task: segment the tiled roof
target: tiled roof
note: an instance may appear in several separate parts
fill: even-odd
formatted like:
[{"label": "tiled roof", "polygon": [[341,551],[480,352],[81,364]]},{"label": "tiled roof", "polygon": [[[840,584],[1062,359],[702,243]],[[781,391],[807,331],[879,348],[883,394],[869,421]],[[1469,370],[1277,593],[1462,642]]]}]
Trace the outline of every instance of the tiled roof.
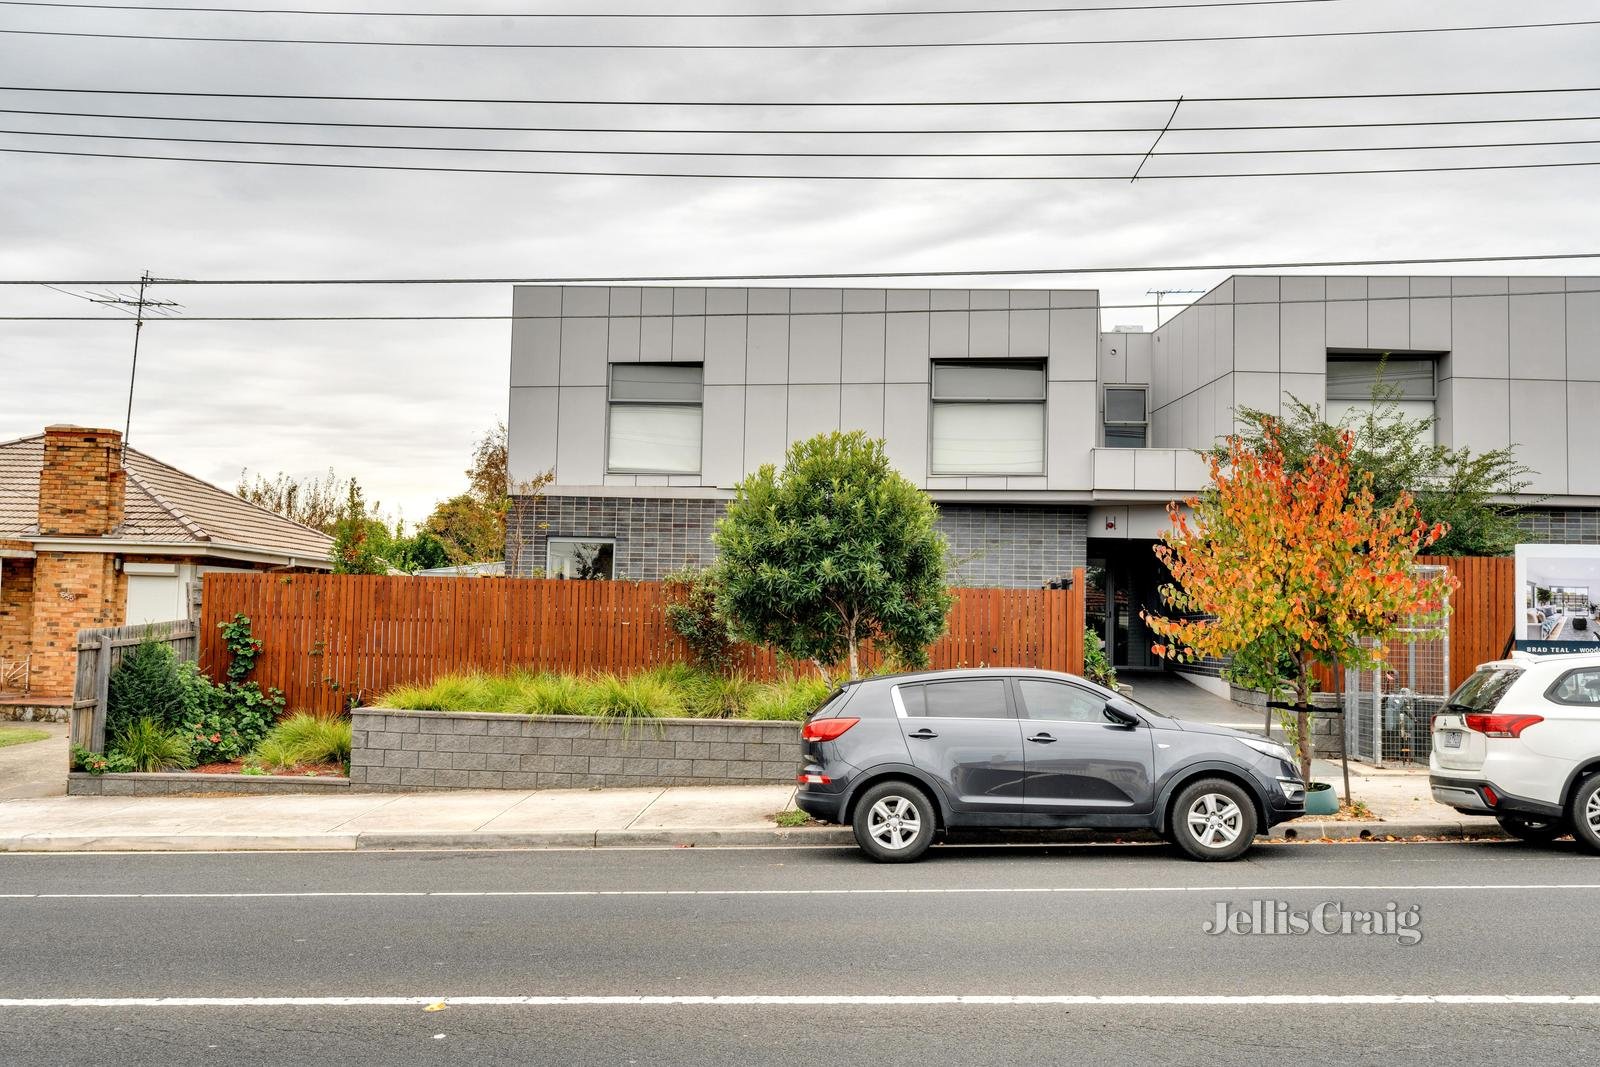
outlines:
[{"label": "tiled roof", "polygon": [[[113,539],[148,542],[232,545],[308,560],[329,560],[333,543],[326,535],[246,502],[235,495],[159,461],[131,447],[126,451],[126,502],[124,522],[109,536]],[[44,449],[43,434],[0,443],[0,537],[37,537],[37,504]]]}]

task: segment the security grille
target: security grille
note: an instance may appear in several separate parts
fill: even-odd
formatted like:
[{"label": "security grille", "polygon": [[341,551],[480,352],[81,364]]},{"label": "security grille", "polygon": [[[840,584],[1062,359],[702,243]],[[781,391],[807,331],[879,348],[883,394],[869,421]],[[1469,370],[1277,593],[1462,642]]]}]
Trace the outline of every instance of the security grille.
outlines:
[{"label": "security grille", "polygon": [[[1345,672],[1344,707],[1347,745],[1350,757],[1376,765],[1427,763],[1431,752],[1431,721],[1450,694],[1449,641],[1444,620],[1433,629],[1417,624],[1405,626],[1389,647],[1388,661],[1381,669]],[[1447,571],[1443,566],[1430,565],[1417,568],[1426,577],[1436,577]],[[1442,619],[1448,621],[1448,593]],[[1406,635],[1418,635],[1407,642]]]}]

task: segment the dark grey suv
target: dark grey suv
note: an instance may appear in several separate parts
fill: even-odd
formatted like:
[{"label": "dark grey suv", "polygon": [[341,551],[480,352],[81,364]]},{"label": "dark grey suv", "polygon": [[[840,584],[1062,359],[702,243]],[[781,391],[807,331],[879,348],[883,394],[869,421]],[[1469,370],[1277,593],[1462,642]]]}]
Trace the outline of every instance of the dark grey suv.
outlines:
[{"label": "dark grey suv", "polygon": [[824,821],[851,824],[860,847],[876,861],[910,861],[922,856],[939,830],[971,828],[1091,828],[1156,830],[1197,860],[1226,860],[1238,857],[1270,826],[1304,813],[1304,784],[1287,748],[1242,731],[1173,719],[1076,676],[1045,671],[982,669],[885,676],[849,683],[809,718],[803,729],[804,755],[797,807]]}]

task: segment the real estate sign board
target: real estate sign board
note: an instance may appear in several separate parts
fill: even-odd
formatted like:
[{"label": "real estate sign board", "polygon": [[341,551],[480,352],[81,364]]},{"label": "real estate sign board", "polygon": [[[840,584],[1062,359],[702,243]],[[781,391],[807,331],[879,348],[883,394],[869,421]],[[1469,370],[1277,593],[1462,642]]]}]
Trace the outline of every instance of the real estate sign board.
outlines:
[{"label": "real estate sign board", "polygon": [[1518,545],[1515,550],[1516,620],[1516,646],[1518,650],[1546,654],[1600,652],[1600,638],[1595,629],[1600,616],[1600,545],[1538,545]]}]

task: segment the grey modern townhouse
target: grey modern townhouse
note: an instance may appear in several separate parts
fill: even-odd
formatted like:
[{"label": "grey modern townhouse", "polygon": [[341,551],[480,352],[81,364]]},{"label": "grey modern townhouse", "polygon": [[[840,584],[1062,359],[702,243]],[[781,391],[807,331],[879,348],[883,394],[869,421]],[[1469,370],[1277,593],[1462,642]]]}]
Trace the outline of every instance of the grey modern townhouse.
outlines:
[{"label": "grey modern townhouse", "polygon": [[1600,278],[1328,276],[1232,276],[1153,332],[1106,328],[1093,290],[718,288],[524,286],[515,288],[509,410],[510,473],[514,484],[554,471],[542,495],[518,497],[508,535],[508,561],[516,574],[648,579],[713,558],[710,535],[737,482],[764,463],[780,463],[787,445],[822,431],[856,428],[884,438],[894,465],[936,500],[959,583],[1034,588],[1089,566],[1091,624],[1103,627],[1119,665],[1143,666],[1148,653],[1137,611],[1153,603],[1161,576],[1148,547],[1166,523],[1166,503],[1201,488],[1207,471],[1195,452],[1233,430],[1235,408],[1281,409],[1291,395],[1336,412],[1368,402],[1380,357],[1411,410],[1436,413],[1442,442],[1482,449],[1514,444],[1534,475],[1528,490],[1530,539],[1600,543]]}]

